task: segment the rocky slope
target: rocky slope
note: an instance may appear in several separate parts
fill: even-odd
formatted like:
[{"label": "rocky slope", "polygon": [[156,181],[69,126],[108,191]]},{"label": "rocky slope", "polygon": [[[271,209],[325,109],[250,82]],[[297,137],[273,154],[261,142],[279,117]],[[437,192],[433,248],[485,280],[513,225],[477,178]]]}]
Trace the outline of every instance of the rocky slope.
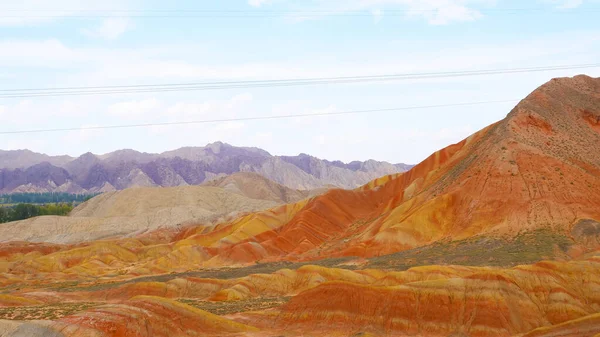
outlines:
[{"label": "rocky slope", "polygon": [[206,223],[223,218],[276,206],[277,202],[270,200],[253,199],[215,187],[184,186],[167,188],[136,188],[102,194],[78,206],[68,217],[52,216],[42,216],[14,222],[0,224],[0,241],[20,241],[66,243],[72,243],[131,235],[135,235],[160,228],[168,228],[193,223]]},{"label": "rocky slope", "polygon": [[[554,336],[591,337],[600,332],[600,297],[597,290],[600,285],[600,258],[597,256],[568,262],[547,261],[510,268],[499,268],[432,265],[398,272],[367,269],[353,270],[306,265],[295,270],[283,269],[272,272],[236,277],[234,271],[223,271],[224,278],[220,279],[193,276],[188,273],[166,275],[145,280],[132,280],[103,283],[81,283],[68,289],[62,289],[60,283],[20,284],[20,288],[0,297],[0,332],[4,336],[201,336],[306,336],[306,332],[329,336],[502,336]],[[25,317],[32,321],[14,321],[19,317]],[[56,304],[60,298],[63,302],[62,307]]]},{"label": "rocky slope", "polygon": [[295,190],[273,182],[256,173],[244,172],[236,173],[220,178],[203,183],[202,186],[208,186],[219,187],[230,192],[246,196],[254,199],[271,200],[280,203],[289,203],[300,200],[323,193],[329,188],[325,187],[311,191],[307,190]]},{"label": "rocky slope", "polygon": [[121,191],[106,192],[76,207],[68,217],[44,216],[0,225],[0,241],[22,241],[64,243],[70,243],[135,235],[160,228],[168,228],[185,225],[202,223],[208,225],[215,221],[223,221],[248,212],[271,208],[284,203],[295,202],[325,191],[319,190],[310,192],[291,189],[270,181],[257,174],[251,173],[238,173],[207,183],[203,186],[186,186],[166,188],[132,188]]},{"label": "rocky slope", "polygon": [[[321,195],[206,226],[162,229],[139,236],[77,244],[61,244],[16,242],[0,244],[0,319],[0,331],[9,336],[31,335],[82,336],[195,336],[199,335],[290,336],[445,336],[461,337],[524,336],[598,336],[600,326],[600,153],[589,149],[600,149],[600,79],[581,76],[553,80],[534,91],[511,111],[506,118],[434,154],[408,172],[385,176],[353,190],[332,189]],[[265,195],[276,195],[272,189],[266,188]]]},{"label": "rocky slope", "polygon": [[347,188],[354,188],[382,175],[406,171],[411,166],[403,164],[394,165],[384,162],[373,161],[344,163],[337,161],[331,162],[306,155],[278,157],[258,148],[236,147],[218,142],[202,147],[189,147],[157,154],[142,153],[132,150],[121,150],[103,155],[85,154],[77,158],[65,156],[53,157],[25,150],[13,151],[0,151],[0,193],[25,192],[43,192],[60,191],[76,193],[87,192],[102,192],[120,190],[131,187],[175,186],[196,185],[227,175],[238,172],[253,172],[261,174],[267,178],[291,188],[309,190],[331,185]]}]

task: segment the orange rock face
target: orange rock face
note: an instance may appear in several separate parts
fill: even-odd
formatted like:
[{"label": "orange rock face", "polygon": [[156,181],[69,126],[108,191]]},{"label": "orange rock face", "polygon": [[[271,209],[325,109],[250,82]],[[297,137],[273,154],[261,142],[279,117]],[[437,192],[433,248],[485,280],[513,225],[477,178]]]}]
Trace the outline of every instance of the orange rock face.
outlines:
[{"label": "orange rock face", "polygon": [[[368,333],[374,336],[518,336],[591,336],[599,332],[598,315],[600,306],[600,257],[595,257],[567,262],[547,261],[505,269],[501,268],[454,266],[423,266],[401,272],[374,270],[349,270],[311,266],[305,266],[297,270],[284,269],[268,274],[253,274],[245,277],[223,280],[188,278],[176,278],[166,282],[134,282],[106,290],[102,289],[63,293],[45,293],[26,291],[7,299],[35,308],[45,302],[52,303],[62,296],[66,304],[92,300],[97,304],[90,309],[43,323],[44,330],[59,331],[65,336],[164,336],[227,335],[231,334],[269,336],[284,333],[288,336],[301,336],[307,332],[336,336],[350,336],[360,333]],[[256,311],[245,307],[254,300],[292,297],[287,303]],[[236,305],[238,314],[219,317],[200,308],[220,305]],[[202,299],[199,309],[179,302],[191,298]]]},{"label": "orange rock face", "polygon": [[[599,259],[571,263],[545,262],[530,266],[521,266],[507,270],[498,270],[486,268],[471,268],[457,271],[445,277],[438,276],[431,278],[423,277],[402,282],[403,275],[394,275],[394,281],[388,276],[385,282],[377,281],[367,285],[348,282],[328,282],[300,294],[280,309],[283,313],[277,317],[285,323],[299,325],[308,324],[324,330],[342,331],[346,329],[363,330],[381,334],[399,334],[437,336],[446,336],[461,333],[468,336],[511,336],[530,331],[535,328],[572,321],[600,311],[600,298],[597,294],[600,280]],[[598,328],[594,320],[577,325],[591,325],[590,331]],[[554,326],[547,329],[559,329]]]},{"label": "orange rock face", "polygon": [[554,336],[575,337],[579,336],[584,337],[596,337],[600,336],[600,318],[600,314],[594,314],[548,327],[538,328],[522,336],[525,337],[547,337]]},{"label": "orange rock face", "polygon": [[65,336],[89,336],[93,334],[118,337],[123,336],[186,336],[203,334],[208,335],[227,335],[227,334],[259,331],[256,328],[229,320],[220,317],[181,303],[159,297],[141,296],[133,298],[122,304],[100,306],[90,311],[62,319],[53,325],[60,329],[69,331]]}]

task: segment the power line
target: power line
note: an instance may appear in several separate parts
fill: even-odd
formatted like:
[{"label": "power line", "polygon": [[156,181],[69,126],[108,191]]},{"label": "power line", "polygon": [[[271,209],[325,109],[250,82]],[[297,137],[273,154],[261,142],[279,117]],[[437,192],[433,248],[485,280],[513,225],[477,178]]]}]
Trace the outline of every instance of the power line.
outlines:
[{"label": "power line", "polygon": [[[26,13],[33,12],[37,13],[54,12],[62,13],[65,12],[78,12],[99,13],[103,12],[142,13],[151,13],[164,12],[171,13],[176,12],[191,13],[280,13],[333,13],[340,12],[361,13],[365,12],[370,13],[370,10],[347,10],[347,11],[336,9],[306,10],[270,10],[266,9],[254,10],[223,10],[201,9],[0,9],[3,12],[22,12]],[[565,9],[558,9],[550,7],[515,7],[511,8],[495,8],[479,9],[486,11],[502,12],[507,11],[564,11],[573,10],[573,8]],[[437,11],[444,8],[436,7],[437,8],[393,9],[382,9],[382,11],[389,12],[411,12],[415,11],[426,12]]]},{"label": "power line", "polygon": [[[10,9],[1,11],[18,14],[1,15],[0,18],[56,18],[60,17],[81,18],[129,17],[136,18],[247,18],[296,17],[333,16],[350,17],[370,17],[374,15],[373,11],[365,10],[345,11],[331,10],[278,11],[274,10],[204,10],[186,9],[164,10],[26,10]],[[473,9],[480,13],[499,14],[514,14],[528,12],[549,12],[555,14],[563,14],[576,13],[581,14],[599,12],[600,8],[589,8],[573,10],[569,10],[550,8],[493,8],[491,9]],[[402,16],[412,13],[437,13],[444,8],[436,8],[434,9],[385,9],[380,12],[386,16]],[[56,13],[54,14],[43,14],[45,13]]]},{"label": "power line", "polygon": [[269,116],[263,116],[235,118],[190,121],[170,122],[150,123],[119,125],[96,126],[84,127],[61,128],[49,129],[26,130],[10,131],[1,131],[0,135],[15,134],[24,134],[39,133],[56,132],[73,131],[94,130],[109,129],[132,128],[181,125],[217,123],[239,121],[269,120],[282,119],[305,117],[312,117],[372,113],[396,111],[414,110],[453,107],[503,103],[507,103],[518,102],[519,100],[514,99],[512,100],[497,100],[473,102],[444,104],[419,106],[362,110],[331,112],[296,114]]},{"label": "power line", "polygon": [[345,84],[371,82],[380,82],[427,79],[435,79],[476,76],[524,73],[592,68],[600,67],[600,62],[590,64],[582,64],[519,68],[512,68],[462,71],[415,73],[357,76],[310,78],[281,79],[275,80],[230,81],[210,82],[196,82],[188,83],[136,85],[95,86],[43,88],[5,89],[0,89],[0,98],[20,98],[45,97],[95,95],[140,93],[172,92],[177,91],[195,91],[212,90],[280,87],[334,84]]},{"label": "power line", "polygon": [[[39,16],[0,16],[0,19],[24,19],[28,18],[35,19],[50,19],[59,18],[82,19],[124,18],[145,19],[196,19],[200,18],[209,19],[245,19],[268,18],[280,18],[280,15],[269,15],[253,16],[247,15],[243,16],[239,15],[233,15],[229,16],[225,15],[220,16],[210,15],[185,15],[180,15],[115,15],[97,15],[93,16],[71,15]],[[333,14],[329,15],[323,14],[319,15],[311,14],[287,16],[289,18],[303,19],[325,17],[366,17],[370,18],[377,14],[361,14],[351,15]],[[586,11],[578,14],[595,14],[600,12],[600,10],[596,11]],[[384,14],[383,17],[402,17],[405,15]],[[571,14],[576,12],[551,12],[554,14]]]}]

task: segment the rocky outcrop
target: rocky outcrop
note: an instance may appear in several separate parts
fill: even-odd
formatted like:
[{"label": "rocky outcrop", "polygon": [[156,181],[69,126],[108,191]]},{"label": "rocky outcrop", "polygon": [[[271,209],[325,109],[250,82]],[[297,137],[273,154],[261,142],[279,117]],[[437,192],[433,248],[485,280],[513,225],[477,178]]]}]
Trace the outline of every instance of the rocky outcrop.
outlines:
[{"label": "rocky outcrop", "polygon": [[54,166],[48,163],[40,163],[24,169],[0,169],[0,191],[29,192],[41,192],[52,191],[60,189],[66,189],[65,185],[70,186],[66,188],[77,192],[83,190],[73,182],[70,175],[65,169]]}]

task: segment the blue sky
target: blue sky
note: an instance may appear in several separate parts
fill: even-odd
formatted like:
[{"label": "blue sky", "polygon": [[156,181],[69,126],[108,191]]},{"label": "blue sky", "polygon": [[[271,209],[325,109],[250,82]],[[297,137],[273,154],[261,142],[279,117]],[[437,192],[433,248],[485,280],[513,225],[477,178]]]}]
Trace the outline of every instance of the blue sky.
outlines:
[{"label": "blue sky", "polygon": [[[600,61],[600,1],[591,0],[538,1],[480,0],[327,0],[293,1],[280,0],[176,1],[107,0],[88,3],[72,0],[26,0],[19,2],[0,0],[0,90],[8,89],[176,83],[188,82],[349,76],[530,67],[593,63]],[[456,78],[278,88],[245,88],[211,91],[6,99],[0,98],[0,127],[2,131],[228,118],[329,112],[522,98],[550,78],[585,73],[598,78],[600,68],[588,69]],[[487,105],[264,121],[243,121],[214,124],[0,136],[0,149],[28,149],[51,154],[106,153],[123,147],[155,153],[183,146],[202,146],[215,140],[242,146],[257,146],[276,154],[294,155],[303,152],[323,158],[344,161],[374,159],[415,164],[442,147],[458,141],[481,128],[504,117],[517,102]],[[196,10],[243,11],[243,16],[270,12],[272,17],[236,18],[227,17],[162,18],[134,17],[153,14],[152,10],[176,10],[178,15]],[[326,11],[328,15],[297,18],[299,12]],[[516,8],[536,10],[505,11]]]}]

